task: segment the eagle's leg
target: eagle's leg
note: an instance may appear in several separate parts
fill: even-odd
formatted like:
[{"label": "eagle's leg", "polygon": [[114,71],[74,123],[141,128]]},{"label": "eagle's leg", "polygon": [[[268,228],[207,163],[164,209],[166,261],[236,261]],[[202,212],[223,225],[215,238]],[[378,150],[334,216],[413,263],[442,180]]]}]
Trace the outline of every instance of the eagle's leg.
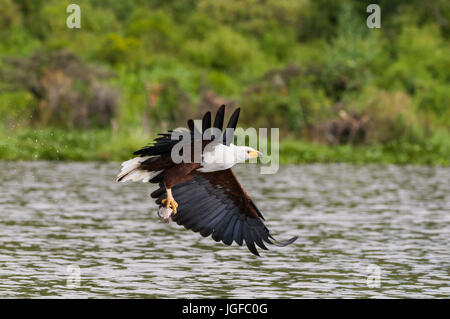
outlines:
[{"label": "eagle's leg", "polygon": [[167,198],[162,200],[162,204],[166,206],[166,208],[171,208],[173,211],[174,216],[177,212],[178,203],[175,200],[172,194],[171,188],[166,188],[167,196]]},{"label": "eagle's leg", "polygon": [[162,200],[162,204],[166,206],[166,208],[171,208],[174,215],[177,213],[178,204],[175,200],[172,194],[172,187],[178,184],[186,181],[194,177],[196,173],[191,173],[196,169],[200,167],[201,163],[182,163],[174,166],[168,169],[164,172],[163,183],[165,189],[167,194],[167,199]]}]

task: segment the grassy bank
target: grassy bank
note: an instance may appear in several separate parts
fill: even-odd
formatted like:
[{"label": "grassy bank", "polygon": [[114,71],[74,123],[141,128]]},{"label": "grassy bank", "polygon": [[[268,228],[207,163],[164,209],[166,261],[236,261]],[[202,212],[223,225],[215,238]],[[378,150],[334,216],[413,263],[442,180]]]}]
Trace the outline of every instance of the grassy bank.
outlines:
[{"label": "grassy bank", "polygon": [[[132,152],[150,142],[151,138],[141,131],[131,131],[114,134],[110,130],[102,129],[85,131],[53,129],[48,128],[39,130],[22,130],[9,134],[4,131],[0,134],[0,159],[5,160],[63,160],[86,161],[119,161],[124,160],[132,156]],[[359,164],[368,163],[397,164],[439,165],[446,166],[450,165],[450,140],[444,131],[441,137],[437,136],[424,142],[413,144],[406,142],[395,142],[365,146],[356,146],[348,145],[330,146],[303,141],[290,138],[280,141],[280,162],[284,164],[321,163],[355,163]]]}]

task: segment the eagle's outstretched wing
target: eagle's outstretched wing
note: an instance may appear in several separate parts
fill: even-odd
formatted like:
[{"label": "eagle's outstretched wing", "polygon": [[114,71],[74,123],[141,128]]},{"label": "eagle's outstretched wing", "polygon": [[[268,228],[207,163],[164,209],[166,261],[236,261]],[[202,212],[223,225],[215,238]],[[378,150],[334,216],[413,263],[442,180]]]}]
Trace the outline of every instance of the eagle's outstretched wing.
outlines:
[{"label": "eagle's outstretched wing", "polygon": [[[135,152],[138,157],[122,163],[122,170],[118,177],[117,181],[138,180],[153,183],[159,183],[159,188],[150,195],[157,199],[156,204],[161,205],[161,201],[167,197],[166,188],[172,188],[172,193],[178,204],[178,212],[171,217],[177,223],[200,234],[205,237],[211,235],[213,239],[231,245],[233,241],[240,245],[245,241],[246,245],[253,254],[259,255],[255,245],[263,249],[267,249],[264,242],[280,246],[284,246],[295,241],[297,237],[281,242],[276,242],[263,222],[264,218],[239,182],[231,169],[205,173],[198,171],[199,163],[183,163],[177,164],[173,162],[170,155],[172,148],[180,141],[171,139],[171,131],[163,133],[151,144]],[[197,128],[192,120],[188,121],[189,132],[193,140],[199,135],[202,139],[202,147],[206,146],[213,140],[228,146],[233,142],[234,132],[239,116],[240,108],[235,110],[223,132],[225,105],[218,109],[212,128],[218,129],[212,135],[204,134],[211,126],[212,122],[211,113],[207,111],[202,120],[202,127]],[[213,136],[220,133],[222,136]]]},{"label": "eagle's outstretched wing", "polygon": [[[227,245],[231,245],[234,240],[240,246],[245,241],[248,248],[252,253],[259,256],[255,244],[261,248],[267,250],[264,242],[280,246],[285,246],[295,241],[297,237],[278,243],[272,236],[263,222],[264,218],[260,212],[239,182],[231,169],[207,173],[198,172],[196,176],[189,180],[174,186],[171,191],[179,204],[178,213],[171,218],[178,224],[201,234],[204,238],[210,235],[217,242],[221,241]],[[161,200],[167,196],[164,187],[160,183],[160,188],[151,194],[152,198],[157,198],[156,203],[161,205]]]}]

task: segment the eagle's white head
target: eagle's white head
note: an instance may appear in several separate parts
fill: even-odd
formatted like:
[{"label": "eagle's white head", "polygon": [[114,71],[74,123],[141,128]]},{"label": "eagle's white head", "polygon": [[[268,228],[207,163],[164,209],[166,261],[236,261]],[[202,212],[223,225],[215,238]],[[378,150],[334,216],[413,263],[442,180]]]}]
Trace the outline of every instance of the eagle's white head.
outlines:
[{"label": "eagle's white head", "polygon": [[258,151],[250,147],[244,146],[236,146],[232,144],[229,145],[232,149],[235,155],[235,163],[242,163],[246,161],[247,160],[254,158],[262,157],[262,154]]},{"label": "eagle's white head", "polygon": [[204,172],[211,172],[230,168],[236,164],[245,162],[245,161],[253,158],[262,157],[262,154],[256,150],[250,147],[244,146],[237,146],[231,143],[229,146],[219,143],[215,144],[211,143],[205,147],[203,154],[202,163],[202,168],[198,169],[199,171]]}]

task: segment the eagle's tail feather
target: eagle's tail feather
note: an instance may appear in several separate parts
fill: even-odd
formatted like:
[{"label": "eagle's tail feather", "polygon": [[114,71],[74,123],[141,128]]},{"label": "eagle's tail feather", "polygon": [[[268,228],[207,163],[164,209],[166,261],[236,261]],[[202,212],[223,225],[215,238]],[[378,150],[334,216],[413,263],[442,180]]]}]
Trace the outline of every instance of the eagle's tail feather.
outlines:
[{"label": "eagle's tail feather", "polygon": [[130,180],[133,181],[137,181],[141,180],[145,183],[160,173],[162,171],[150,171],[147,169],[141,169],[141,163],[149,159],[150,155],[145,157],[136,157],[122,163],[122,168],[120,173],[118,174],[117,179],[118,182],[125,182]]}]

